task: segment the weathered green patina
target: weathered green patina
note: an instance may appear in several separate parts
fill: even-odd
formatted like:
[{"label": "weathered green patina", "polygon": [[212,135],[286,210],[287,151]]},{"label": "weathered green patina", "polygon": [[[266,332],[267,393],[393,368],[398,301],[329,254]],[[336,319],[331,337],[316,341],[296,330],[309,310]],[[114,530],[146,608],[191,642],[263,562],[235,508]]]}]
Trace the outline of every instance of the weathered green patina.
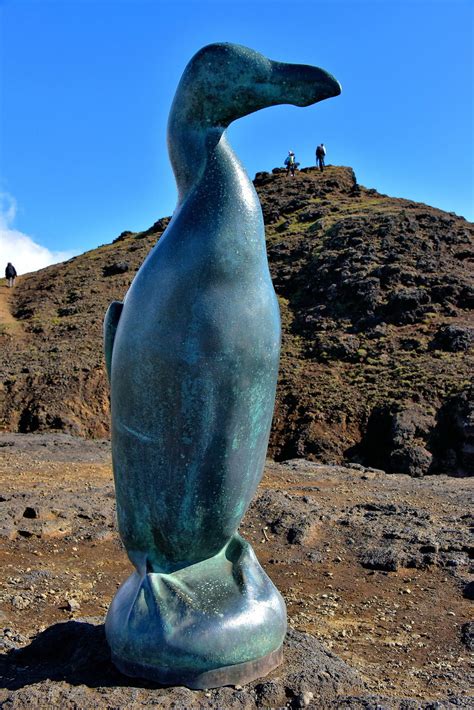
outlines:
[{"label": "weathered green patina", "polygon": [[262,475],[274,405],[280,346],[280,322],[278,305],[268,270],[262,214],[254,187],[226,140],[225,130],[233,120],[268,106],[284,103],[306,106],[341,92],[337,80],[319,68],[273,62],[252,50],[233,44],[214,44],[200,50],[186,67],[170,113],[168,132],[169,152],[179,191],[179,201],[171,223],[138,272],[122,304],[112,303],[104,323],[105,351],[111,385],[113,463],[120,534],[136,572],[120,587],[107,615],[106,632],[116,665],[129,674],[197,687],[242,682],[264,674],[279,663],[286,626],[286,610],[282,598],[260,566],[250,546],[236,532]]}]

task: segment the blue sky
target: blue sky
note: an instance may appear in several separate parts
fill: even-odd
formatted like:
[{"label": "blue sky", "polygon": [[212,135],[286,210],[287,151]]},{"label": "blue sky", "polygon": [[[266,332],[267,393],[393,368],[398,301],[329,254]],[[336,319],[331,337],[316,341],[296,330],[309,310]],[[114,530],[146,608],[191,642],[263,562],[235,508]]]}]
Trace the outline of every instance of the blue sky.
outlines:
[{"label": "blue sky", "polygon": [[305,109],[286,106],[269,108],[239,121],[229,129],[230,141],[250,174],[281,165],[288,150],[293,149],[302,165],[314,164],[314,147],[323,140],[328,150],[327,163],[353,166],[360,183],[390,195],[411,198],[474,219],[473,74],[473,32],[474,2],[467,0],[257,0],[0,0],[0,53],[2,121],[0,137],[1,261],[12,260],[21,272],[110,241],[123,230],[142,230],[173,210],[177,193],[166,150],[166,121],[176,85],[188,60],[203,45],[220,40],[247,45],[274,59],[320,66],[333,74],[343,85],[342,95]]}]

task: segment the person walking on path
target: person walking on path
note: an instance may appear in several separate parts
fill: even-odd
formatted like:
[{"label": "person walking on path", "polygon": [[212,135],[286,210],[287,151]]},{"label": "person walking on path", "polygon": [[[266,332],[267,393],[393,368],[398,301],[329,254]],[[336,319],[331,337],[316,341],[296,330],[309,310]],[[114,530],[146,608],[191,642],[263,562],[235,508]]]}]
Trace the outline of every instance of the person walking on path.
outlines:
[{"label": "person walking on path", "polygon": [[316,147],[316,162],[319,167],[321,172],[324,170],[325,164],[326,149],[325,148],[324,143],[322,143]]},{"label": "person walking on path", "polygon": [[17,276],[17,273],[15,268],[10,261],[8,263],[5,270],[5,276],[8,281],[8,287],[11,288],[15,285],[15,280]]},{"label": "person walking on path", "polygon": [[295,174],[295,169],[297,165],[294,152],[290,150],[286,159],[285,160],[285,165],[287,169],[287,177],[290,173],[293,178]]}]

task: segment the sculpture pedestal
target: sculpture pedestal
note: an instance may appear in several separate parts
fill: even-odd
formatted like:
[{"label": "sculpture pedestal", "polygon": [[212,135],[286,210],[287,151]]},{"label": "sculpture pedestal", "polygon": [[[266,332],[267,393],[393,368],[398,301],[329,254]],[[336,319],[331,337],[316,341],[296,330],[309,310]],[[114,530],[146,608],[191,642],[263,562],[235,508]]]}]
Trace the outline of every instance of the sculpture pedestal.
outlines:
[{"label": "sculpture pedestal", "polygon": [[258,660],[237,664],[199,673],[187,672],[178,672],[168,668],[161,668],[125,661],[112,654],[112,660],[117,669],[126,675],[151,680],[163,685],[183,685],[192,689],[203,689],[214,688],[229,685],[243,685],[266,675],[281,664],[283,657],[283,650],[281,646],[279,649]]},{"label": "sculpture pedestal", "polygon": [[250,545],[236,534],[216,556],[170,573],[151,572],[140,575],[137,571],[119,588],[107,615],[105,629],[114,664],[125,674],[149,679],[164,685],[182,685],[198,689],[245,683],[265,675],[282,661],[282,645],[286,630],[286,609],[283,599],[261,567]]}]

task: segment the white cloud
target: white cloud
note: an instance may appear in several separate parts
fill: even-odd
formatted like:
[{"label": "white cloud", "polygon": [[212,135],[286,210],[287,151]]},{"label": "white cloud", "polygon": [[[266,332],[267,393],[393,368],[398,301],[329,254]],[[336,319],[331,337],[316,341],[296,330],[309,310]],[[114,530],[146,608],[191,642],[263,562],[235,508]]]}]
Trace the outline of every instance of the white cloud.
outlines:
[{"label": "white cloud", "polygon": [[70,251],[52,251],[34,241],[31,237],[17,230],[12,227],[17,211],[17,207],[15,199],[7,193],[0,193],[0,276],[3,276],[3,270],[8,262],[13,263],[19,275],[43,268],[51,264],[57,263],[71,258],[76,252]]}]

